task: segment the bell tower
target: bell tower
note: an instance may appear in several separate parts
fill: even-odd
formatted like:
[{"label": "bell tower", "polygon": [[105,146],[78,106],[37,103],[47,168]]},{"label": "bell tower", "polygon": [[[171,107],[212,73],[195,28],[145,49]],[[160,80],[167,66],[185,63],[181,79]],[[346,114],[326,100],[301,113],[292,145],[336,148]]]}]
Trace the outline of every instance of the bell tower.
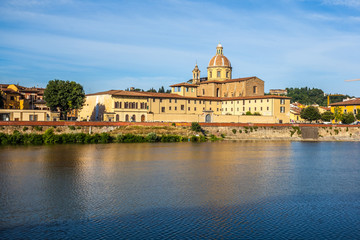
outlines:
[{"label": "bell tower", "polygon": [[193,74],[193,78],[192,83],[195,84],[199,84],[200,82],[200,71],[197,64],[196,63],[195,67],[192,72]]}]

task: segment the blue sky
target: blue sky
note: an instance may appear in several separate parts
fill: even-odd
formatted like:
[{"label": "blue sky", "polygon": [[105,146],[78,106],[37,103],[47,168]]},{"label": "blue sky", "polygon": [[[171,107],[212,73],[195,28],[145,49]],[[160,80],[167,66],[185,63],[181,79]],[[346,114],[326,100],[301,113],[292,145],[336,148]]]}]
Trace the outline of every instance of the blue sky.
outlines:
[{"label": "blue sky", "polygon": [[152,87],[168,86],[175,83],[187,81],[196,62],[200,68],[202,77],[206,77],[206,68],[220,40],[224,48],[224,54],[231,61],[233,69],[233,78],[239,77],[256,76],[265,81],[265,90],[289,87],[314,87],[323,89],[327,93],[343,93],[360,97],[360,82],[344,82],[344,80],[360,78],[360,0],[277,0],[189,1],[179,0],[135,1],[45,0],[1,0],[0,5],[0,83],[18,83],[25,86],[38,86],[45,87],[48,81],[54,79],[72,80],[81,83],[87,93],[116,89],[123,89],[133,86],[146,90]]}]

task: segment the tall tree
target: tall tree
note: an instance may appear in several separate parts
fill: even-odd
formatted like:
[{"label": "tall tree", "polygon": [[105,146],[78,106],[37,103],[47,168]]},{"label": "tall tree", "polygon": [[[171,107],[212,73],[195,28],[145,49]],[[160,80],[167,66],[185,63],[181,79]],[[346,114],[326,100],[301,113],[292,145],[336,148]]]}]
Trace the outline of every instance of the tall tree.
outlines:
[{"label": "tall tree", "polygon": [[163,85],[160,89],[159,87],[158,93],[165,93],[165,90]]},{"label": "tall tree", "polygon": [[73,81],[67,81],[55,79],[48,82],[48,83],[44,92],[44,100],[46,101],[46,105],[53,111],[60,110],[60,119],[67,120],[67,114],[71,111],[75,109],[81,109],[85,101],[85,93],[81,85]]},{"label": "tall tree", "polygon": [[317,108],[313,106],[309,106],[301,110],[300,116],[304,119],[310,121],[310,122],[318,120],[322,117],[321,116],[318,109]]},{"label": "tall tree", "polygon": [[335,107],[334,110],[334,118],[336,122],[341,121],[342,119],[342,112],[340,107]]},{"label": "tall tree", "polygon": [[4,107],[4,100],[5,96],[4,98],[3,93],[4,92],[0,91],[0,109],[3,109]]}]

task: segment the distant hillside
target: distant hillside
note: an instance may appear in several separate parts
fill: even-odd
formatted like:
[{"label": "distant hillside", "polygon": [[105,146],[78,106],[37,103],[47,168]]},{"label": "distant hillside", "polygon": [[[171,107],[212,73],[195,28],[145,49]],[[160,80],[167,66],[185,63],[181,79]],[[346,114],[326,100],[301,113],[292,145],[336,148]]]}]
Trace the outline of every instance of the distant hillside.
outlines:
[{"label": "distant hillside", "polygon": [[[304,87],[305,88],[286,88],[287,92],[287,96],[292,98],[290,102],[298,102],[302,104],[308,105],[317,104],[321,106],[327,106],[327,97],[321,89]],[[342,96],[330,96],[330,103],[339,102],[351,96],[347,95],[344,95]]]}]

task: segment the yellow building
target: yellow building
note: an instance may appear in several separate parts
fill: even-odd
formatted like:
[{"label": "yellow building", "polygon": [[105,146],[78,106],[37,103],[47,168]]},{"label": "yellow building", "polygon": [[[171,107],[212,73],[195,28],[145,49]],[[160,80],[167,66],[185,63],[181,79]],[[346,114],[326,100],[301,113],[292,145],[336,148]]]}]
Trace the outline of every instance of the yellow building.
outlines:
[{"label": "yellow building", "polygon": [[172,122],[239,122],[274,123],[286,123],[290,122],[290,98],[282,96],[268,95],[264,95],[264,81],[256,77],[251,77],[232,79],[232,68],[230,62],[223,54],[223,48],[220,43],[217,47],[216,55],[210,61],[208,67],[208,77],[201,78],[198,66],[196,65],[192,72],[192,79],[186,82],[171,85],[171,93],[163,93],[141,92],[114,90],[90,94],[86,95],[86,101],[82,109],[79,113],[79,120],[104,121],[127,121],[142,122],[146,121],[151,122],[157,121]]},{"label": "yellow building", "polygon": [[[338,102],[330,104],[331,110],[332,113],[336,114],[337,110],[338,111],[343,114],[344,113],[353,113],[355,116],[360,110],[360,98],[355,98],[351,99],[346,99],[341,102]],[[334,123],[338,121],[334,119],[333,121]]]}]

